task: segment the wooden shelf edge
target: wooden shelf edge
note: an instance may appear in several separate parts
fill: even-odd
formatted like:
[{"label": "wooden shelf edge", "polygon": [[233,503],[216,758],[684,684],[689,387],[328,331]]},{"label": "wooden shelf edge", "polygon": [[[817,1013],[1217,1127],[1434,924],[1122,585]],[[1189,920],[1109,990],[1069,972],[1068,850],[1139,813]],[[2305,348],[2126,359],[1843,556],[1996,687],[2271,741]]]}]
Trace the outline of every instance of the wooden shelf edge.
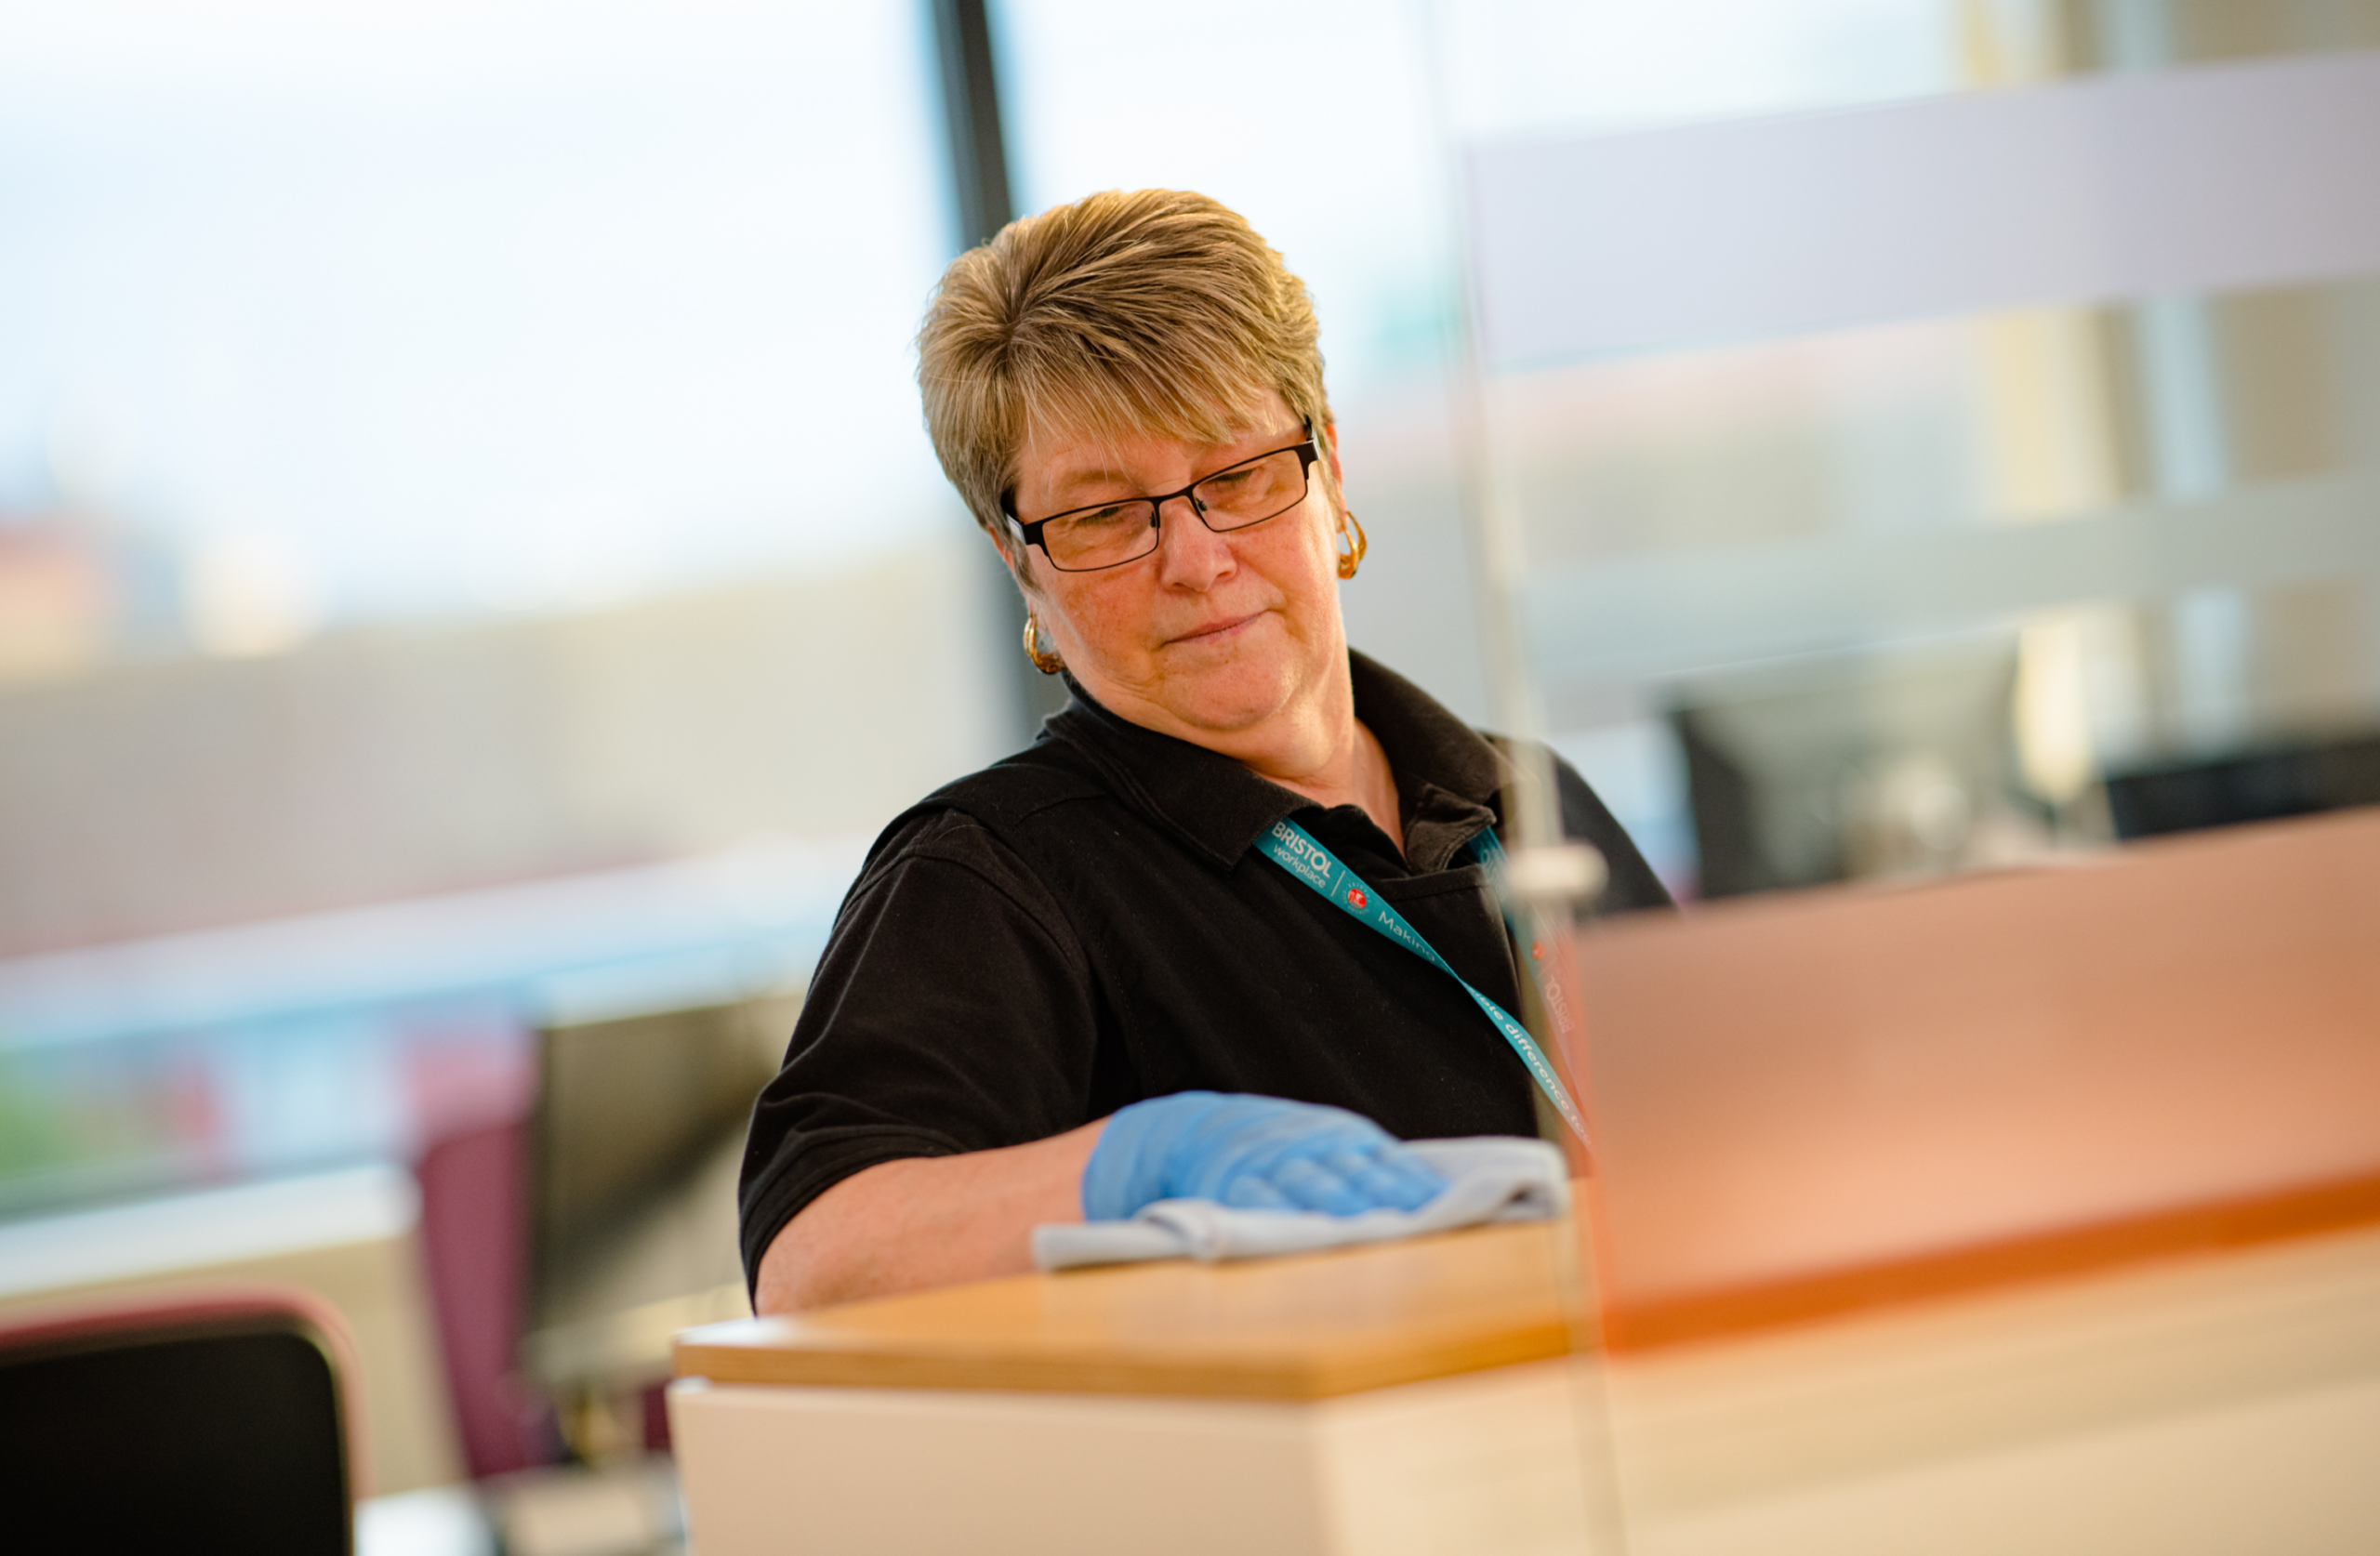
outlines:
[{"label": "wooden shelf edge", "polygon": [[1451,1347],[1418,1349],[1401,1342],[1351,1352],[1343,1349],[1305,1357],[1121,1356],[1078,1357],[989,1351],[975,1355],[707,1345],[698,1339],[681,1340],[675,1349],[675,1374],[736,1384],[1184,1397],[1297,1402],[1323,1399],[1556,1357],[1569,1353],[1568,1329],[1556,1319],[1515,1327]]},{"label": "wooden shelf edge", "polygon": [[2380,1225],[2380,1173],[1928,1254],[1774,1283],[1640,1303],[1616,1302],[1605,1316],[1606,1342],[1616,1355],[1713,1340],[1842,1317],[1862,1311],[1973,1294],[2009,1286],[2092,1273],[2140,1262],[2241,1249],[2307,1236]]}]

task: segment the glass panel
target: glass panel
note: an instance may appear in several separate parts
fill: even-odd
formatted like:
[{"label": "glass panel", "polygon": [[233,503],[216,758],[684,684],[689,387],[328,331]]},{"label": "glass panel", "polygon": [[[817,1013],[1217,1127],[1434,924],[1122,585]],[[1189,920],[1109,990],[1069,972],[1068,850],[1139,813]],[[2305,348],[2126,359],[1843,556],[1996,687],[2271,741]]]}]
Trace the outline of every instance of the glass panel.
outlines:
[{"label": "glass panel", "polygon": [[[2380,17],[2368,4],[1812,4],[1435,8],[1448,140],[1464,161],[1478,379],[1473,493],[1493,625],[1512,622],[1517,668],[1506,696],[1604,791],[1679,893],[1712,897],[2031,862],[2164,829],[2380,800],[2380,544],[2368,520],[2380,486],[2380,211],[2341,137],[2216,135],[2223,102],[2267,91],[2304,116],[2369,114]],[[1940,984],[1856,968],[1892,916],[1892,899],[1854,893],[1793,916],[1706,919],[1743,927],[1740,964],[1697,963],[1719,1007],[1693,1019],[1745,1052],[1713,1071],[1608,1038],[1579,1056],[1606,1151],[1592,1210],[1639,1213],[1587,1238],[1581,1266],[1644,1272],[1673,1241],[1723,1261],[1769,1240],[1816,1268],[1828,1211],[1888,1198],[1909,1215],[1911,1246],[1960,1223],[1925,1168],[1935,1114],[1890,1114],[1798,1157],[1810,1220],[1797,1230],[1697,1176],[1769,1116],[1756,1053],[1820,1053],[1823,997],[1756,1010],[1714,973],[1795,964],[1761,936],[1858,934],[1824,946],[1847,1012],[1941,1002]],[[1955,1103],[1960,1063],[1999,1063],[2025,1041],[2002,1006],[1956,1056],[1881,1029],[1825,1085],[1846,1107],[1875,1106],[1906,1064]],[[1610,1026],[1675,1036],[1693,993],[1610,959],[1656,946],[1607,937],[1588,1009]],[[2019,156],[2024,116],[2068,115],[2041,144],[2094,174],[2054,210],[2038,185],[1947,175]],[[1621,1367],[1609,1468],[1659,1518],[1663,1490],[1631,1478],[1629,1444],[1700,1429],[1647,1418]],[[2126,142],[2113,130],[2168,102],[2175,130],[2222,140],[2237,162],[2159,172],[2175,141]],[[2004,1127],[2023,1106],[2005,1099],[1967,1120],[2012,1161],[2029,1153]],[[1630,1155],[1629,1141],[1696,1127],[1705,1148]],[[1858,200],[1897,177],[1937,186],[1906,205]],[[1964,940],[1926,977],[1985,975]],[[1845,177],[1799,176],[1801,151]],[[1623,59],[1666,63],[1616,86]]]}]

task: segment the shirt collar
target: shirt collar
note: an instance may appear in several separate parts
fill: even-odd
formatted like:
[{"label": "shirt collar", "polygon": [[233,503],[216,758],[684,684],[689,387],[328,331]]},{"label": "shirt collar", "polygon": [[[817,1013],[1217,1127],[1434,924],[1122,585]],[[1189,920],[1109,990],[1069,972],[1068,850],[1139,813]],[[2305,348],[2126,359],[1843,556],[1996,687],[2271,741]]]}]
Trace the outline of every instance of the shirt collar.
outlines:
[{"label": "shirt collar", "polygon": [[[1086,756],[1111,784],[1118,797],[1219,868],[1231,869],[1268,827],[1316,802],[1257,775],[1224,755],[1132,723],[1098,704],[1068,672],[1065,678],[1073,701],[1046,721],[1041,738],[1064,743]],[[1349,652],[1355,715],[1380,741],[1396,776],[1408,863],[1416,873],[1444,869],[1461,844],[1495,821],[1504,762],[1495,747],[1415,685],[1360,653]]]}]

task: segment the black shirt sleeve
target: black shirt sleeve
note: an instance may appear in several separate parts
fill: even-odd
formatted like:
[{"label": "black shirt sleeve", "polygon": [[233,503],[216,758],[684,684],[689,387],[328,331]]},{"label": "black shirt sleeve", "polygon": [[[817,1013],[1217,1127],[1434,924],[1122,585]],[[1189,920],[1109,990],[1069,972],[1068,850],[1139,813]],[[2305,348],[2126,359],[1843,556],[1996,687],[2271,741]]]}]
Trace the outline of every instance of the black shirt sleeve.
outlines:
[{"label": "black shirt sleeve", "polygon": [[1058,907],[1013,853],[973,819],[947,810],[917,816],[884,839],[843,905],[798,1019],[784,1068],[758,1099],[747,1142],[740,1194],[742,1249],[748,1280],[781,1227],[831,1185],[872,1165],[901,1158],[958,1154],[1045,1139],[1090,1121],[1099,1029],[1091,969]]}]

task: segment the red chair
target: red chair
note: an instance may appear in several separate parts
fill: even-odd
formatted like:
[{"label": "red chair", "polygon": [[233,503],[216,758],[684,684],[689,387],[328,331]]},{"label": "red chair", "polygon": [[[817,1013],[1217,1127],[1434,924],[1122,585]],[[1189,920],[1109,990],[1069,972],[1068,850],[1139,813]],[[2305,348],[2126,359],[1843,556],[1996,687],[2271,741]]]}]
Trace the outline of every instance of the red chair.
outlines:
[{"label": "red chair", "polygon": [[352,1398],[353,1348],[337,1314],[308,1294],[274,1289],[241,1289],[199,1297],[61,1311],[0,1326],[0,1500],[7,1549],[20,1556],[238,1552],[245,1556],[350,1556],[360,1415]]},{"label": "red chair", "polygon": [[455,1134],[434,1143],[416,1166],[424,1256],[460,1444],[469,1471],[476,1480],[552,1463],[560,1457],[550,1408],[522,1379],[520,1356],[528,1256],[528,1124],[515,1119]]}]

